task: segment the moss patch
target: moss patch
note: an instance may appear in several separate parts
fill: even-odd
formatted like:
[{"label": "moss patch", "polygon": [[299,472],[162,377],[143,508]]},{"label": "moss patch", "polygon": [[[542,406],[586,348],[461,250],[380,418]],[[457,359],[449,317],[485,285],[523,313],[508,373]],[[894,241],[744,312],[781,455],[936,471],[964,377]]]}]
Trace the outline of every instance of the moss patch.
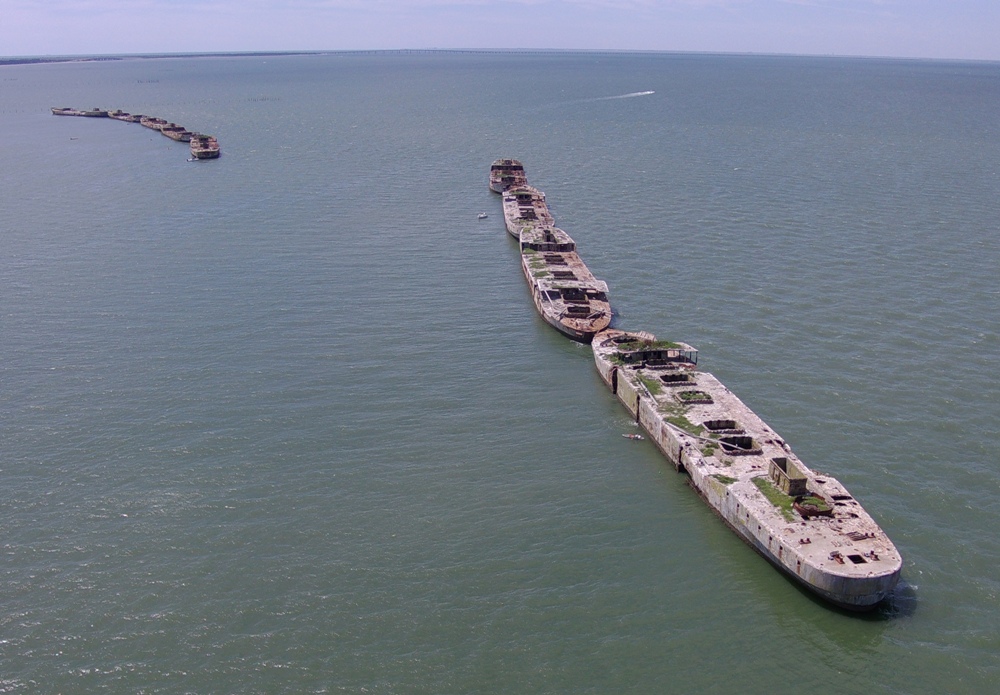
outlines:
[{"label": "moss patch", "polygon": [[804,497],[800,500],[800,504],[804,506],[813,507],[822,512],[830,511],[831,507],[821,498],[810,495]]},{"label": "moss patch", "polygon": [[639,379],[650,393],[651,395],[655,396],[660,394],[662,390],[661,383],[657,380],[642,374],[638,374]]},{"label": "moss patch", "polygon": [[757,477],[752,480],[755,485],[772,505],[778,508],[784,518],[788,521],[794,521],[795,519],[792,506],[793,502],[793,498],[789,496],[773,485],[770,480],[765,477]]},{"label": "moss patch", "polygon": [[666,403],[659,406],[659,412],[663,414],[665,419],[668,423],[677,427],[686,432],[695,436],[699,436],[703,433],[704,428],[691,422],[686,416],[686,410],[683,406]]}]

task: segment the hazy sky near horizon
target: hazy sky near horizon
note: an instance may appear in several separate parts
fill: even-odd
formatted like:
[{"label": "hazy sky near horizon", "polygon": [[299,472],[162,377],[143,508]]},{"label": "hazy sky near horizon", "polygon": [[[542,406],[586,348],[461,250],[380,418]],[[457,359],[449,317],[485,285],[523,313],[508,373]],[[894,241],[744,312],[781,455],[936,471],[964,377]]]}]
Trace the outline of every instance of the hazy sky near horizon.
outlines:
[{"label": "hazy sky near horizon", "polygon": [[23,56],[138,53],[445,48],[641,50],[816,54],[1000,60],[1000,0],[0,0],[0,56]]}]

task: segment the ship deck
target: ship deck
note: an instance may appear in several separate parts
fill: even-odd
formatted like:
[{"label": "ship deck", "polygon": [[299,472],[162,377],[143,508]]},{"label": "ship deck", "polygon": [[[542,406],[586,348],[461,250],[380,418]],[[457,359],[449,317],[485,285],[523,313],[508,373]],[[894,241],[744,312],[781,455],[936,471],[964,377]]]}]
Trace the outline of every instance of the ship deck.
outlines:
[{"label": "ship deck", "polygon": [[522,228],[538,225],[554,225],[554,219],[546,203],[544,193],[530,186],[508,189],[503,195],[503,208],[506,227],[508,232],[519,239]]},{"label": "ship deck", "polygon": [[[633,412],[670,460],[689,474],[695,487],[745,540],[808,584],[815,584],[821,574],[826,585],[894,584],[901,566],[901,557],[885,533],[837,479],[808,469],[798,458],[786,441],[710,373],[699,371],[688,361],[666,358],[663,351],[623,350],[610,338],[627,336],[621,331],[608,331],[594,338],[595,355],[605,380],[616,385],[620,397]],[[804,510],[828,515],[805,516],[793,506],[797,499],[801,502],[818,501],[818,506]]]}]

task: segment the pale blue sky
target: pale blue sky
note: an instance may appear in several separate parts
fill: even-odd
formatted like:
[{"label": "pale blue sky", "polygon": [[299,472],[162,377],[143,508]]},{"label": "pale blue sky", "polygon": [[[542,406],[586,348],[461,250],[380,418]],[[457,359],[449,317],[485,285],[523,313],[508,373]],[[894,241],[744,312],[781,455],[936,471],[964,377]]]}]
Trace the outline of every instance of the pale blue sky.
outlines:
[{"label": "pale blue sky", "polygon": [[386,49],[411,48],[501,48],[606,49],[854,55],[1000,60],[1000,0],[0,0],[0,56],[120,53]]}]

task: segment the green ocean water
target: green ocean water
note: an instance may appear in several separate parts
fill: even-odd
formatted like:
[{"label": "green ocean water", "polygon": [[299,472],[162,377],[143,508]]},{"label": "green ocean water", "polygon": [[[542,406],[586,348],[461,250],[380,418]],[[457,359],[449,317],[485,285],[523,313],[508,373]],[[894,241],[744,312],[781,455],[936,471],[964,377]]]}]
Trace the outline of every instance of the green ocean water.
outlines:
[{"label": "green ocean water", "polygon": [[[994,447],[1000,415],[1000,137],[1000,64],[662,54],[380,53],[163,59],[0,67],[0,130],[4,159],[0,203],[0,693],[230,693],[785,693],[816,686],[842,693],[983,693],[1000,683],[1000,477]],[[633,425],[596,375],[588,348],[563,339],[535,315],[486,172],[501,155],[518,157],[595,274],[608,282],[617,325],[692,343],[701,361],[784,437],[809,466],[837,476],[886,530],[904,556],[903,582],[891,601],[870,617],[843,615],[800,591],[731,534],[649,443],[623,439]],[[50,115],[49,106],[98,106],[157,115],[220,138],[222,159],[190,163],[184,146],[134,124]]]}]

